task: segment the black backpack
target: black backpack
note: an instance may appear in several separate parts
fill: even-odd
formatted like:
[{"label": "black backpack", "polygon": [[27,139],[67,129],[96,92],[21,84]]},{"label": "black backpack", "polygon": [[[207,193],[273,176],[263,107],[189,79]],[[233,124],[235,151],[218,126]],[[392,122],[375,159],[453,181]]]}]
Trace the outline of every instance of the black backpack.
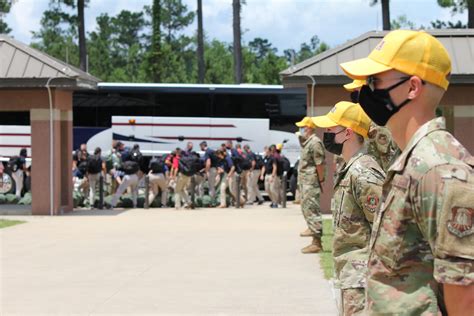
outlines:
[{"label": "black backpack", "polygon": [[140,169],[139,164],[135,161],[130,160],[123,163],[123,169],[126,175],[131,175],[137,173]]},{"label": "black backpack", "polygon": [[19,156],[14,156],[9,159],[8,164],[7,164],[9,169],[10,169],[14,172],[15,172],[19,169],[20,169],[22,164],[21,159]]},{"label": "black backpack", "polygon": [[262,156],[258,154],[255,154],[255,160],[256,164],[255,169],[260,169],[265,165],[264,160]]},{"label": "black backpack", "polygon": [[131,150],[129,154],[129,160],[136,162],[139,164],[142,162],[143,158],[143,156],[140,150]]},{"label": "black backpack", "polygon": [[98,155],[92,155],[88,157],[87,164],[87,172],[91,174],[96,174],[101,172],[102,168],[102,160],[100,156]]},{"label": "black backpack", "polygon": [[165,169],[165,166],[163,157],[154,157],[150,162],[149,167],[152,172],[153,173],[157,174],[158,173],[164,173]]},{"label": "black backpack", "polygon": [[277,175],[281,176],[284,172],[288,172],[290,169],[291,168],[290,163],[287,157],[283,156],[280,156],[277,160]]},{"label": "black backpack", "polygon": [[238,155],[231,157],[233,163],[235,167],[236,172],[240,174],[243,171],[250,170],[252,165],[251,161],[245,154],[245,156],[238,154],[240,155]]},{"label": "black backpack", "polygon": [[188,156],[182,156],[179,161],[179,171],[183,174],[187,176],[192,176],[197,173],[200,169],[201,164],[200,161],[199,157],[195,155],[190,155]]}]

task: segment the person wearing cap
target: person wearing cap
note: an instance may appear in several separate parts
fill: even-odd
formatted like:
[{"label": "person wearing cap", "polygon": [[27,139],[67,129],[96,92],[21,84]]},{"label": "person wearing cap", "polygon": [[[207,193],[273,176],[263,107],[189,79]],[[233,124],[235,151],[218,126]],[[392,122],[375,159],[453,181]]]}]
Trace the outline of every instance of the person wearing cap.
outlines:
[{"label": "person wearing cap", "polygon": [[334,196],[331,204],[332,208],[334,233],[333,242],[333,250],[335,277],[335,286],[341,290],[340,310],[342,315],[359,315],[363,313],[364,308],[367,266],[367,262],[369,255],[369,241],[371,233],[371,228],[377,209],[382,192],[382,187],[385,177],[385,173],[373,157],[367,153],[363,138],[367,138],[371,122],[358,103],[342,101],[337,103],[327,115],[311,118],[316,127],[325,128],[323,140],[326,150],[334,154],[342,156],[345,162],[343,169],[339,172],[334,187]]},{"label": "person wearing cap", "polygon": [[367,314],[437,315],[441,314],[458,315],[472,314],[474,307],[474,158],[446,129],[444,118],[436,118],[435,111],[448,87],[451,68],[450,57],[444,46],[435,38],[426,32],[398,30],[387,34],[368,57],[341,64],[342,70],[353,79],[366,79],[368,83],[361,88],[359,101],[363,109],[376,124],[389,127],[395,141],[402,151],[389,169],[384,187],[380,215],[374,223],[368,269]]},{"label": "person wearing cap", "polygon": [[302,253],[317,253],[322,251],[321,237],[322,235],[322,218],[320,206],[321,183],[324,182],[325,169],[324,166],[325,154],[323,144],[320,139],[316,136],[315,131],[316,127],[310,117],[306,117],[301,121],[296,123],[296,126],[300,128],[300,133],[304,136],[305,140],[302,144],[301,152],[298,167],[298,184],[300,191],[301,208],[308,227],[305,231],[301,232],[299,236],[306,237],[312,237],[312,243],[302,249]]},{"label": "person wearing cap", "polygon": [[[397,146],[394,142],[389,129],[383,126],[379,126],[372,121],[368,136],[368,153],[372,155],[383,169],[386,173],[391,164],[399,154],[400,152]],[[344,85],[345,89],[350,92],[352,102],[358,103],[359,93],[362,87],[367,81],[355,79],[351,83]]]}]

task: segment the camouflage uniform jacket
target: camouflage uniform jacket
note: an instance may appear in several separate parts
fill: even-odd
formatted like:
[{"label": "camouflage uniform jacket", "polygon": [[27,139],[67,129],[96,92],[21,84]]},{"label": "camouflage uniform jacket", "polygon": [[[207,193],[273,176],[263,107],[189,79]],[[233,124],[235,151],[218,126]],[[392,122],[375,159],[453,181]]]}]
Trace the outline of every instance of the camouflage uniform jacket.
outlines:
[{"label": "camouflage uniform jacket", "polygon": [[301,153],[298,168],[298,181],[302,183],[309,184],[313,184],[319,186],[318,176],[317,174],[316,165],[324,164],[325,156],[324,147],[320,139],[314,134],[307,138],[302,145]]},{"label": "camouflage uniform jacket", "polygon": [[368,146],[368,153],[372,155],[385,172],[387,172],[390,166],[394,161],[399,154],[398,146],[394,142],[390,131],[386,127],[378,126],[372,123],[369,131]]},{"label": "camouflage uniform jacket", "polygon": [[380,200],[385,174],[373,157],[365,153],[365,148],[354,155],[339,174],[335,184],[335,191],[332,203],[334,233],[333,244],[333,254],[335,265],[336,286],[342,289],[355,288],[365,288],[367,272],[368,249],[371,232],[371,225]]},{"label": "camouflage uniform jacket", "polygon": [[444,302],[442,294],[442,283],[458,285],[468,285],[474,283],[474,185],[473,158],[463,146],[449,133],[445,129],[444,118],[438,118],[428,122],[418,129],[409,142],[406,148],[390,168],[383,189],[383,202],[373,229],[368,270],[367,302],[369,314],[426,315],[436,315],[440,309],[444,313]]}]

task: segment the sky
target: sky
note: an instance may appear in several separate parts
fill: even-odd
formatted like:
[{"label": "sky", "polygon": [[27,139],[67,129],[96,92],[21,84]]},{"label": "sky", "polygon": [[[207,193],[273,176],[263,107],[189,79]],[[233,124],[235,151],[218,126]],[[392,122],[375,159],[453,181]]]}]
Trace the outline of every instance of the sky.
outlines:
[{"label": "sky", "polygon": [[[246,4],[242,8],[242,18],[243,42],[247,43],[257,37],[266,38],[281,52],[288,48],[298,49],[303,42],[309,42],[312,35],[318,35],[321,40],[334,47],[372,30],[381,30],[382,26],[380,5],[370,6],[370,0],[246,0]],[[455,21],[460,20],[466,23],[467,19],[467,12],[452,17],[450,10],[439,7],[436,0],[392,0],[390,10],[392,20],[403,14],[418,26],[423,25],[428,26],[432,20]],[[11,11],[7,16],[6,20],[12,30],[10,35],[23,42],[29,44],[32,40],[31,32],[39,29],[42,12],[47,9],[49,0],[17,0]],[[216,39],[227,42],[232,42],[232,0],[203,0],[203,21],[206,36],[210,39]],[[96,28],[95,17],[106,12],[112,16],[118,14],[122,10],[138,11],[143,9],[143,5],[151,5],[152,0],[90,0],[89,6],[86,10],[85,16],[86,22],[86,32],[91,32]],[[196,0],[183,0],[190,10],[196,10]],[[185,30],[186,34],[191,35],[195,33],[197,21]]]}]

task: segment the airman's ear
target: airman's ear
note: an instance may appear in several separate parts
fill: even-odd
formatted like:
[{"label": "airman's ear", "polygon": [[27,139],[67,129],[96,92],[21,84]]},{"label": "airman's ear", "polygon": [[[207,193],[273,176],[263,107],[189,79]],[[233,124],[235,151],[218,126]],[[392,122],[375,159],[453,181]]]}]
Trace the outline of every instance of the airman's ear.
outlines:
[{"label": "airman's ear", "polygon": [[413,99],[417,98],[421,93],[423,89],[424,83],[422,79],[421,79],[417,76],[411,76],[409,80],[410,89],[407,97],[412,100]]}]

